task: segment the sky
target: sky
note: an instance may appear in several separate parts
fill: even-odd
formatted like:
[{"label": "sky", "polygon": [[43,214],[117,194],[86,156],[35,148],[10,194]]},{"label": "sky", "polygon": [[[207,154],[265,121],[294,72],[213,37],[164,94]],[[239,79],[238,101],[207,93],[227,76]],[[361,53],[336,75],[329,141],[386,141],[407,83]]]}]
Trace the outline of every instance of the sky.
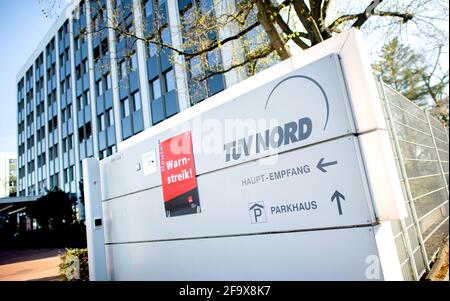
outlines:
[{"label": "sky", "polygon": [[[16,88],[16,75],[31,55],[56,19],[55,17],[48,18],[43,14],[42,9],[48,8],[48,0],[0,0],[0,113],[0,152],[16,152],[17,137]],[[379,48],[382,44],[378,38],[373,38],[368,41],[369,49],[373,50]],[[448,59],[446,54],[443,59],[444,65],[448,66]],[[424,44],[419,40],[411,43],[417,45]],[[65,4],[64,0],[57,0],[59,5]],[[448,29],[448,18],[443,26]]]},{"label": "sky", "polygon": [[0,152],[16,152],[17,138],[17,127],[16,122],[17,118],[16,109],[16,75],[31,55],[34,50],[50,28],[55,20],[50,18],[46,18],[42,12],[43,4],[38,0],[0,0],[0,109]]}]

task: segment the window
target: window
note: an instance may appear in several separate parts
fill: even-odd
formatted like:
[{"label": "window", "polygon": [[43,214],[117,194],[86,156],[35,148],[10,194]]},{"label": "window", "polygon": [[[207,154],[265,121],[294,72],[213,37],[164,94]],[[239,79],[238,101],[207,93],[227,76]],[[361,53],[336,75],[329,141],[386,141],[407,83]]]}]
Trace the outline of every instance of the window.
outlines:
[{"label": "window", "polygon": [[157,53],[157,45],[153,43],[149,43],[148,45],[148,49],[149,57],[152,57],[156,55]]},{"label": "window", "polygon": [[166,45],[170,45],[171,41],[170,36],[170,31],[168,27],[166,27],[162,30],[161,35],[162,43]]},{"label": "window", "polygon": [[124,118],[129,116],[130,114],[130,109],[129,100],[130,99],[126,98],[122,101],[122,117]]},{"label": "window", "polygon": [[198,56],[191,58],[189,62],[190,66],[190,69],[191,77],[194,78],[200,77],[202,74],[201,62],[201,58]]},{"label": "window", "polygon": [[74,170],[72,165],[69,169],[69,182],[72,182],[74,179]]},{"label": "window", "polygon": [[76,71],[76,78],[78,81],[81,77],[81,66],[77,66]]},{"label": "window", "polygon": [[68,149],[71,150],[72,150],[73,146],[73,135],[70,135],[68,139]]},{"label": "window", "polygon": [[68,183],[68,179],[67,174],[68,176],[67,169],[64,169],[63,172],[63,176],[64,180],[63,178],[64,183]]},{"label": "window", "polygon": [[151,82],[151,88],[152,92],[153,100],[155,100],[161,97],[161,88],[160,81],[159,79],[155,79],[155,80]]},{"label": "window", "polygon": [[127,76],[127,66],[126,61],[122,61],[121,63],[120,61],[120,79],[125,79]]},{"label": "window", "polygon": [[75,49],[76,51],[80,49],[81,47],[81,40],[80,38],[76,38],[75,43]]},{"label": "window", "polygon": [[102,114],[98,117],[98,120],[99,132],[104,131],[106,128],[105,120],[105,116],[106,115]]},{"label": "window", "polygon": [[145,13],[147,17],[151,16],[153,12],[153,9],[152,0],[148,0],[145,5]]},{"label": "window", "polygon": [[86,130],[86,137],[90,138],[89,137],[91,136],[92,132],[91,127],[91,123],[89,123],[91,122],[87,123],[85,128]]},{"label": "window", "polygon": [[106,114],[108,118],[107,123],[108,127],[114,125],[114,120],[113,109],[109,109],[106,113]]},{"label": "window", "polygon": [[80,97],[77,98],[78,107],[78,111],[81,111],[83,109],[83,105],[82,100],[83,99],[81,95]]},{"label": "window", "polygon": [[165,73],[164,76],[165,83],[166,87],[166,92],[171,92],[169,91],[175,90],[175,77],[173,69],[171,69]]},{"label": "window", "polygon": [[134,111],[137,111],[141,109],[141,101],[140,92],[137,92],[133,94],[134,107]]},{"label": "window", "polygon": [[103,89],[102,80],[100,80],[96,82],[96,90],[97,96],[99,96],[103,95]]},{"label": "window", "polygon": [[127,32],[133,34],[135,30],[134,24],[132,20],[133,19],[127,19],[127,21],[131,20],[131,22],[127,27]]},{"label": "window", "polygon": [[91,93],[87,92],[82,95],[84,95],[83,99],[84,97],[84,106],[86,106],[90,105],[90,94]]},{"label": "window", "polygon": [[220,67],[221,63],[220,51],[216,50],[214,51],[209,51],[207,55],[209,68],[210,66],[212,71]]},{"label": "window", "polygon": [[112,78],[110,73],[108,73],[106,77],[106,90],[111,90],[112,88]]},{"label": "window", "polygon": [[135,51],[131,56],[130,61],[130,69],[133,71],[137,69],[137,55]]},{"label": "window", "polygon": [[84,71],[82,72],[87,73],[88,71],[88,60],[87,59],[83,61]]},{"label": "window", "polygon": [[206,15],[210,13],[210,12],[213,7],[213,0],[200,0],[200,4],[202,12],[202,13]]}]

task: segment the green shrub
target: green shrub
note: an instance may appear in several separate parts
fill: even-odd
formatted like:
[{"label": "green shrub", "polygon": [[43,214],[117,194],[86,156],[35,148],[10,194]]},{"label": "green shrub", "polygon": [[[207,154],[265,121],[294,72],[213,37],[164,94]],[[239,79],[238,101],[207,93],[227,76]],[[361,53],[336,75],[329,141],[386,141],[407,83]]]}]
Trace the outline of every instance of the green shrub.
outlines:
[{"label": "green shrub", "polygon": [[60,256],[61,262],[59,265],[59,277],[61,281],[89,281],[88,260],[88,256],[87,249],[66,249],[66,252]]}]

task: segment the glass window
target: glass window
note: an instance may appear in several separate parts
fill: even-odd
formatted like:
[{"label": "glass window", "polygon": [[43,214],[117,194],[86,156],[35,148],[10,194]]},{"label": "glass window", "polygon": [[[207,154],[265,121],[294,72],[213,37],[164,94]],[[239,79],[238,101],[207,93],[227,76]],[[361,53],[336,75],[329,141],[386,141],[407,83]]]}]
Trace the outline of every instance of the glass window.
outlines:
[{"label": "glass window", "polygon": [[162,43],[168,45],[170,45],[171,41],[170,36],[170,32],[169,27],[166,27],[162,30],[161,35]]},{"label": "glass window", "polygon": [[68,178],[67,175],[68,177],[67,169],[64,169],[63,171],[64,183],[67,183],[68,182]]},{"label": "glass window", "polygon": [[220,68],[221,62],[220,51],[212,51],[207,54],[208,59],[208,64],[211,69],[214,70],[218,68]]},{"label": "glass window", "polygon": [[107,112],[108,120],[108,126],[110,126],[114,125],[114,120],[113,109],[109,109]]},{"label": "glass window", "polygon": [[152,12],[153,14],[153,9],[152,0],[148,0],[146,4],[145,5],[145,12],[147,17],[151,16]]},{"label": "glass window", "polygon": [[108,73],[106,77],[106,90],[111,90],[112,88],[112,78],[110,73]]},{"label": "glass window", "polygon": [[73,167],[70,167],[69,170],[69,180],[71,183],[74,179],[74,176]]},{"label": "glass window", "polygon": [[83,95],[85,95],[85,106],[89,105],[90,103],[90,94],[91,93],[87,92]]},{"label": "glass window", "polygon": [[125,79],[127,75],[127,66],[126,61],[122,61],[120,64],[120,76],[121,74],[120,78],[122,79]]},{"label": "glass window", "polygon": [[191,77],[193,78],[200,77],[202,74],[202,69],[201,60],[200,56],[196,56],[189,60],[190,65],[190,69]]},{"label": "glass window", "polygon": [[84,69],[84,73],[87,73],[88,69],[88,62],[86,59],[83,63]]},{"label": "glass window", "polygon": [[151,57],[157,54],[157,45],[153,43],[149,43],[148,46],[149,57]]},{"label": "glass window", "polygon": [[130,67],[132,71],[136,70],[137,68],[137,55],[135,51],[131,56],[130,61]]},{"label": "glass window", "polygon": [[99,118],[99,131],[104,131],[106,129],[105,124],[105,115],[103,114],[101,114]]},{"label": "glass window", "polygon": [[78,66],[76,69],[76,78],[78,81],[81,77],[81,66]]},{"label": "glass window", "polygon": [[213,0],[200,0],[200,4],[202,12],[202,13],[206,15],[207,14],[213,9]]},{"label": "glass window", "polygon": [[166,87],[166,92],[171,92],[169,91],[175,90],[176,85],[175,84],[175,79],[174,70],[172,69],[170,70],[164,74],[165,81]]},{"label": "glass window", "polygon": [[127,98],[122,101],[122,117],[124,118],[130,115],[130,108],[129,99]]},{"label": "glass window", "polygon": [[103,95],[103,89],[102,80],[100,80],[96,82],[96,88],[97,96],[99,96]]},{"label": "glass window", "polygon": [[159,79],[155,79],[155,80],[151,82],[151,86],[152,92],[153,100],[155,100],[161,97],[161,86],[160,81]]},{"label": "glass window", "polygon": [[140,92],[136,92],[133,96],[134,106],[134,110],[137,111],[141,109],[141,101]]}]

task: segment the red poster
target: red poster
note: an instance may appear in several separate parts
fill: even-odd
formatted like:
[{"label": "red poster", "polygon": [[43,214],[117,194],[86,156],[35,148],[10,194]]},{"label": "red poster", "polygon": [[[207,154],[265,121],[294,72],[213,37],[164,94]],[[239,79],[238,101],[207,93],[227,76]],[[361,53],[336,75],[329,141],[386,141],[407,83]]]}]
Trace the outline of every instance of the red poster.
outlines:
[{"label": "red poster", "polygon": [[198,193],[192,144],[191,132],[186,132],[159,143],[162,185],[166,214],[169,217],[196,213],[200,213],[200,205]]}]

